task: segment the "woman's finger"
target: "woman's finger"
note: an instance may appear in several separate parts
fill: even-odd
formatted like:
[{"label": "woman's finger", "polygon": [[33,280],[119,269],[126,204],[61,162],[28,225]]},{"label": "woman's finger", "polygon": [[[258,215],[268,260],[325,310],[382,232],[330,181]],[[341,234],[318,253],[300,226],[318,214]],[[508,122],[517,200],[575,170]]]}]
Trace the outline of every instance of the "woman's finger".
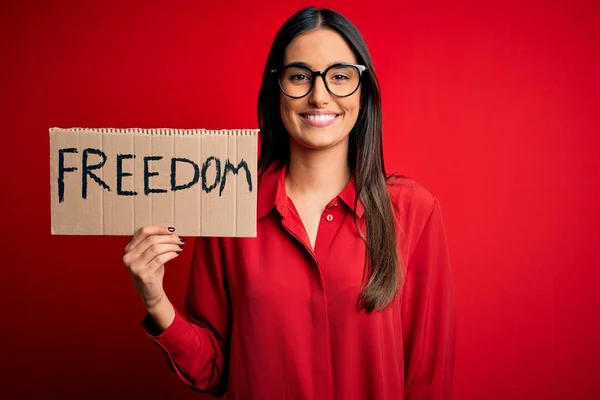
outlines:
[{"label": "woman's finger", "polygon": [[[149,247],[139,256],[138,261],[140,265],[145,266],[151,267],[153,269],[151,265],[148,265],[155,259],[167,253],[172,253],[170,252],[178,253],[182,251],[183,245],[160,243],[155,243]],[[154,269],[159,267],[161,265],[155,265]]]},{"label": "woman's finger", "polygon": [[150,236],[157,235],[172,235],[176,228],[171,227],[161,226],[145,226],[138,229],[129,243],[125,248],[126,254],[136,248],[136,246],[142,242]]},{"label": "woman's finger", "polygon": [[158,255],[151,260],[148,264],[149,272],[153,272],[169,261],[177,257],[181,253],[177,252],[167,252]]},{"label": "woman's finger", "polygon": [[183,245],[184,239],[176,235],[170,234],[172,235],[153,235],[148,237],[139,243],[136,247],[131,250],[131,252],[137,255],[141,255],[149,248],[153,245],[160,244],[170,244]]}]

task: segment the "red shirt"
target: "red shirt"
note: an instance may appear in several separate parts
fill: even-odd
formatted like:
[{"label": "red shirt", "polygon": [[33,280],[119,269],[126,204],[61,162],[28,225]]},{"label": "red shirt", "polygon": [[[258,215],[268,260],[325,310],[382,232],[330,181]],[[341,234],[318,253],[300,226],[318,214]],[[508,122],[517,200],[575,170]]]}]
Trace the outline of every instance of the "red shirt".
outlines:
[{"label": "red shirt", "polygon": [[[363,277],[365,245],[355,228],[353,206],[356,193],[353,180],[325,207],[313,251],[298,213],[285,191],[285,168],[272,168],[263,175],[258,187],[257,238],[228,238],[198,237],[195,242],[184,316],[177,308],[174,322],[163,333],[153,332],[149,318],[144,321],[148,336],[164,350],[178,376],[193,389],[219,395],[227,390],[229,400],[317,400],[450,399],[452,394],[455,327],[454,291],[441,210],[437,199],[426,189],[410,179],[402,178],[388,185],[397,222],[398,244],[403,266],[403,287],[393,303],[382,311],[368,315],[356,307]],[[356,214],[364,231],[363,209],[359,202]]]}]

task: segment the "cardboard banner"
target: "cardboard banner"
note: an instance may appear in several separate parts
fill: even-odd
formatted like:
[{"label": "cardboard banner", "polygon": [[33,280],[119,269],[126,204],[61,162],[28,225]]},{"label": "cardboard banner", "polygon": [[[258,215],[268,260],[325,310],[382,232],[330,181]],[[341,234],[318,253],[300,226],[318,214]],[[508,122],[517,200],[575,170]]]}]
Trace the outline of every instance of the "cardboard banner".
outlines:
[{"label": "cardboard banner", "polygon": [[131,235],[140,227],[150,225],[176,226],[178,236],[221,236],[256,237],[257,138],[258,130],[243,129],[235,130],[175,129],[123,129],[51,128],[50,132],[51,234],[102,235]]}]

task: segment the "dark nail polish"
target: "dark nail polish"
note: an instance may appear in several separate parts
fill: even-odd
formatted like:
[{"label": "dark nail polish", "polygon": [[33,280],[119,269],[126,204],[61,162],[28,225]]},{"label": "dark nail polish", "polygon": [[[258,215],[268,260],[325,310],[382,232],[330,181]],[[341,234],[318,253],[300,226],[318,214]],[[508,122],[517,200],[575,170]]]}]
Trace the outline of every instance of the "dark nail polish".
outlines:
[{"label": "dark nail polish", "polygon": [[185,242],[185,238],[181,237],[179,237],[179,238],[181,242]]},{"label": "dark nail polish", "polygon": [[174,227],[170,227],[167,229],[171,232],[174,232],[175,230],[175,228]]},{"label": "dark nail polish", "polygon": [[183,245],[184,244],[182,244],[177,245],[182,249],[184,248]]}]

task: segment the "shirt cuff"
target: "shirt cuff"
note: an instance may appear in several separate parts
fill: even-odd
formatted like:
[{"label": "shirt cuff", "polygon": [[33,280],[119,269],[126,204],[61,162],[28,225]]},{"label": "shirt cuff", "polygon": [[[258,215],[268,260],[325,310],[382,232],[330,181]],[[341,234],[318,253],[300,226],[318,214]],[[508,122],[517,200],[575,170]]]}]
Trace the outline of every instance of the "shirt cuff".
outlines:
[{"label": "shirt cuff", "polygon": [[189,358],[189,354],[195,354],[201,346],[201,342],[198,333],[179,311],[175,307],[175,317],[173,321],[165,330],[161,329],[148,313],[144,318],[141,324],[147,335],[152,341],[155,344],[162,348],[171,370],[175,372],[188,386],[193,386],[192,382],[178,366],[177,360],[185,362]]},{"label": "shirt cuff", "polygon": [[148,337],[154,341],[159,343],[167,350],[180,348],[183,340],[188,339],[194,336],[194,330],[185,319],[175,307],[175,317],[172,323],[164,330],[159,327],[148,313],[142,321],[141,324]]}]

